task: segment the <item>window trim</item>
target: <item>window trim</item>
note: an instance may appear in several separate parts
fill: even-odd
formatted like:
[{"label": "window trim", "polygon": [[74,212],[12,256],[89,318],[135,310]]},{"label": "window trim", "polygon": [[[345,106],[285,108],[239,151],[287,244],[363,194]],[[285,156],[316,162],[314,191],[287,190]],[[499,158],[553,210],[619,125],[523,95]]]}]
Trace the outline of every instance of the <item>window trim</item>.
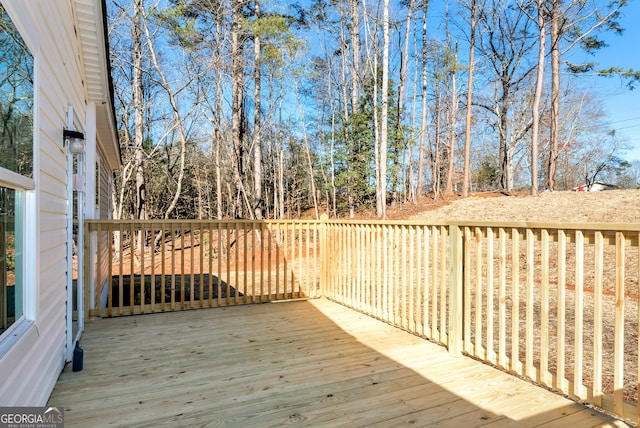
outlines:
[{"label": "window trim", "polygon": [[38,114],[40,101],[38,90],[40,78],[39,73],[39,49],[36,49],[24,22],[15,18],[18,14],[11,3],[2,2],[2,5],[25,44],[26,48],[33,60],[33,83],[32,92],[33,96],[32,113],[32,154],[31,177],[25,176],[11,170],[0,167],[0,186],[18,191],[22,193],[22,259],[22,315],[11,324],[0,336],[0,359],[13,349],[18,342],[29,341],[35,341],[40,335],[37,326],[38,293],[39,288],[38,279],[40,265],[37,256],[39,250],[38,225],[38,197],[36,189],[36,184],[39,173],[39,159],[38,152],[39,142],[38,125],[39,119]]},{"label": "window trim", "polygon": [[34,284],[35,277],[35,273],[28,265],[35,255],[35,249],[33,243],[33,237],[35,236],[33,216],[33,206],[35,199],[35,191],[29,190],[14,186],[5,186],[0,183],[3,187],[10,188],[15,191],[22,193],[21,209],[23,217],[22,224],[22,244],[21,265],[23,269],[22,275],[22,314],[5,331],[0,334],[0,358],[23,336],[30,325],[34,324],[35,294],[35,289],[28,284]]},{"label": "window trim", "polygon": [[[31,327],[35,327],[35,322],[28,319],[23,315],[20,319],[15,321],[0,337],[0,357],[8,353],[16,343],[24,337],[30,331]],[[36,335],[39,336],[39,332],[36,326],[35,331]]]},{"label": "window trim", "polygon": [[5,187],[11,188],[16,190],[20,190],[27,191],[35,189],[35,181],[31,178],[27,177],[6,169],[0,167],[0,186]]}]

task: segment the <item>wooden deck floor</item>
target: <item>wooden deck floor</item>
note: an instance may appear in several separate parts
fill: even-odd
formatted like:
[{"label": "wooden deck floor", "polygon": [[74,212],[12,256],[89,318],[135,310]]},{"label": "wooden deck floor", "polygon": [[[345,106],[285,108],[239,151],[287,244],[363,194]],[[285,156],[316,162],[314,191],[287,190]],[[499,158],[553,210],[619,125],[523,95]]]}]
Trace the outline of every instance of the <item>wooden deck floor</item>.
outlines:
[{"label": "wooden deck floor", "polygon": [[73,373],[69,365],[62,373],[48,404],[65,407],[65,426],[203,426],[278,427],[285,425],[389,427],[396,426],[504,427],[564,427],[627,426],[618,421],[468,358],[451,356],[441,347],[326,300],[292,302],[220,308],[99,320],[89,324],[81,342],[85,355],[83,371]]}]

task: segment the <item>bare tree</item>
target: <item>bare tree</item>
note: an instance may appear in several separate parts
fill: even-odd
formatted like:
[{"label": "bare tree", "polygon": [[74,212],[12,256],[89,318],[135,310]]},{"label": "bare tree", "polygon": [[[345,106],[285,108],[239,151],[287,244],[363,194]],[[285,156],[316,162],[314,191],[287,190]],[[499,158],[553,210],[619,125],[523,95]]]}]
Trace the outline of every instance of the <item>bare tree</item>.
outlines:
[{"label": "bare tree", "polygon": [[379,152],[380,162],[379,181],[377,184],[377,196],[376,212],[379,218],[386,218],[386,193],[387,181],[386,177],[388,128],[388,92],[389,70],[389,0],[384,0],[383,11],[383,49],[381,103],[380,147]]},{"label": "bare tree", "polygon": [[[174,90],[169,83],[159,62],[153,40],[150,33],[146,17],[143,24],[151,61],[157,74],[160,78],[160,85],[166,93],[173,113],[174,126],[178,133],[180,147],[179,152],[179,169],[176,181],[176,187],[172,198],[164,213],[164,218],[169,219],[181,195],[185,172],[187,141],[187,136],[183,124],[183,118],[180,112],[178,100],[176,98],[176,93],[180,92],[180,89]],[[184,85],[189,85],[189,81]]]},{"label": "bare tree", "polygon": [[242,178],[243,174],[244,149],[243,145],[244,133],[244,106],[243,102],[244,92],[244,36],[242,27],[243,13],[242,15],[243,0],[232,0],[231,13],[232,18],[231,39],[231,60],[232,88],[231,92],[232,100],[231,114],[232,120],[232,127],[231,131],[234,150],[234,157],[233,180],[235,187],[234,210],[234,217],[243,219],[245,210],[243,208],[246,197],[246,194]]},{"label": "bare tree", "polygon": [[535,92],[532,107],[532,124],[531,147],[531,195],[538,195],[538,160],[540,113],[540,103],[542,95],[544,76],[544,71],[546,51],[546,28],[544,4],[544,0],[536,0],[537,8],[537,22],[539,30],[539,44]]},{"label": "bare tree", "polygon": [[475,50],[476,28],[477,21],[476,18],[477,0],[471,0],[470,7],[470,35],[468,76],[467,85],[466,117],[465,122],[465,134],[464,157],[462,196],[467,198],[470,184],[470,162],[472,107],[473,93],[474,62]]},{"label": "bare tree", "polygon": [[352,58],[351,95],[351,105],[353,114],[358,112],[360,77],[360,0],[349,0],[350,12],[350,33]]},{"label": "bare tree", "polygon": [[559,45],[561,36],[559,24],[560,14],[560,0],[552,0],[551,14],[550,18],[551,28],[550,32],[551,42],[551,100],[550,133],[550,146],[547,169],[547,181],[546,188],[551,191],[556,189],[557,162],[558,156],[559,116],[560,98],[560,49]]},{"label": "bare tree", "polygon": [[[198,212],[200,217],[286,217],[310,207],[326,206],[332,214],[354,216],[357,210],[375,205],[377,214],[384,217],[389,191],[392,202],[421,193],[431,186],[436,196],[461,182],[463,195],[470,191],[474,169],[500,167],[501,187],[506,191],[531,179],[534,193],[537,179],[547,178],[548,170],[537,173],[537,168],[560,156],[556,174],[564,180],[567,167],[576,168],[576,151],[566,143],[569,109],[568,101],[553,109],[559,142],[555,152],[538,142],[554,124],[546,119],[550,107],[541,88],[551,41],[540,47],[549,36],[552,0],[527,1],[521,10],[509,0],[472,0],[468,2],[448,2],[464,12],[464,27],[453,21],[461,15],[447,13],[439,22],[453,29],[448,40],[459,39],[463,28],[469,37],[469,67],[465,85],[461,85],[453,44],[427,37],[428,0],[406,0],[401,3],[317,0],[274,13],[263,0],[233,0],[228,2],[181,0],[144,5],[144,0],[114,0],[115,7],[123,10],[118,31],[116,72],[119,80],[118,111],[125,142],[123,181],[114,196],[123,217],[178,217]],[[594,2],[558,1],[559,62],[574,44],[597,43],[584,35],[597,24]],[[321,50],[311,59],[292,54],[290,37],[311,36],[310,27],[279,38],[293,22],[309,23],[318,16],[324,21],[312,29],[320,31]],[[467,87],[464,150],[462,146],[462,93]],[[548,15],[525,20],[526,12],[535,15],[536,5]],[[393,23],[389,17],[405,11],[406,19]],[[143,11],[138,16],[140,32],[135,33],[135,7]],[[422,33],[412,25],[421,12]],[[295,95],[299,109],[287,109]],[[309,66],[314,68],[313,79],[304,71]],[[586,131],[580,128],[574,139],[581,139]],[[496,183],[493,173],[483,183]],[[164,55],[167,46],[179,49]],[[480,149],[488,156],[476,156]]]},{"label": "bare tree", "polygon": [[142,47],[142,17],[144,13],[144,4],[143,0],[134,0],[134,13],[132,30],[133,50],[133,70],[134,74],[133,81],[133,102],[135,118],[134,130],[135,164],[136,213],[136,218],[142,220],[147,219],[146,195],[146,189],[144,172],[144,162],[145,158],[144,147],[144,106],[143,85],[142,76],[143,72],[142,61],[143,52]]},{"label": "bare tree", "polygon": [[[399,150],[406,148],[406,144],[403,127],[404,127],[403,117],[404,115],[405,89],[408,71],[409,49],[409,44],[411,32],[411,27],[415,5],[415,0],[408,0],[407,5],[407,14],[405,22],[404,37],[403,47],[399,50],[401,58],[400,61],[400,67],[397,104],[396,131],[400,140],[397,144],[399,145]],[[397,189],[393,188],[392,199],[391,205],[394,207],[398,200]],[[397,183],[397,177],[392,177],[392,183]],[[397,175],[399,168],[394,168],[394,174]],[[405,199],[409,192],[405,190]]]},{"label": "bare tree", "polygon": [[[257,219],[262,219],[262,152],[261,129],[261,41],[260,34],[254,34],[254,130],[253,139],[254,161],[254,169],[253,174],[254,178],[253,203],[254,217]],[[255,0],[255,15],[257,20],[261,18],[260,7],[260,0]]]},{"label": "bare tree", "polygon": [[[620,9],[627,4],[627,0],[614,0],[601,5],[597,2],[587,2],[583,0],[575,0],[564,2],[557,0],[551,0],[550,20],[551,54],[551,87],[550,148],[547,166],[547,189],[551,191],[556,190],[559,148],[560,92],[560,59],[578,45],[588,52],[593,52],[607,45],[594,36],[598,31],[605,30],[621,33],[622,29],[618,25],[616,21],[620,14]],[[611,69],[599,72],[604,75],[617,74],[634,79],[638,79],[638,74],[632,70],[627,71]],[[569,71],[577,74],[594,70],[595,64],[578,65],[568,64]],[[560,43],[566,38],[567,46],[561,49]]]},{"label": "bare tree", "polygon": [[[144,106],[143,85],[142,76],[143,72],[142,63],[142,17],[144,13],[144,5],[143,0],[134,0],[134,12],[132,29],[133,49],[133,70],[134,74],[133,83],[133,100],[135,120],[134,125],[134,138],[135,178],[136,202],[136,218],[140,220],[147,220],[147,211],[145,173],[144,132]],[[145,245],[145,237],[141,230],[137,235],[135,246],[138,250]]]},{"label": "bare tree", "polygon": [[456,131],[458,107],[457,69],[458,65],[457,59],[458,57],[458,47],[456,42],[453,56],[450,58],[448,66],[449,67],[448,74],[450,78],[450,88],[451,98],[448,112],[449,116],[448,120],[449,126],[449,140],[447,152],[448,154],[448,165],[445,189],[445,194],[449,195],[453,193],[453,177],[455,173],[455,145],[457,137]]},{"label": "bare tree", "polygon": [[[214,142],[215,151],[214,156],[216,184],[216,218],[220,220],[222,217],[222,197],[223,193],[222,182],[221,159],[221,149],[223,141],[222,124],[222,82],[220,70],[220,67],[216,67],[215,70],[216,79],[215,88],[215,109],[213,117],[214,117]],[[216,46],[216,56],[220,58],[219,46]]]},{"label": "bare tree", "polygon": [[495,91],[491,99],[477,103],[494,117],[492,125],[497,131],[499,140],[499,153],[500,189],[507,191],[514,190],[514,157],[517,150],[530,126],[530,121],[521,125],[526,129],[515,130],[510,128],[513,106],[521,90],[529,84],[529,77],[534,67],[528,60],[528,55],[536,42],[530,31],[531,22],[521,8],[507,7],[504,0],[492,0],[485,5],[485,10],[479,23],[483,28],[483,36],[479,41],[479,48],[490,66],[491,76],[491,86]]},{"label": "bare tree", "polygon": [[421,62],[422,66],[421,75],[422,79],[421,100],[421,119],[419,139],[419,144],[418,159],[417,163],[418,171],[417,183],[418,195],[422,195],[424,191],[423,179],[424,163],[426,152],[427,130],[428,125],[427,92],[427,76],[428,66],[427,55],[428,51],[427,46],[427,16],[429,1],[423,0],[422,9],[423,19],[422,26]]},{"label": "bare tree", "polygon": [[441,195],[442,189],[442,132],[443,134],[442,125],[442,102],[444,91],[442,64],[438,61],[434,61],[434,81],[435,79],[434,88],[434,119],[435,125],[433,141],[430,152],[432,187],[435,200]]}]

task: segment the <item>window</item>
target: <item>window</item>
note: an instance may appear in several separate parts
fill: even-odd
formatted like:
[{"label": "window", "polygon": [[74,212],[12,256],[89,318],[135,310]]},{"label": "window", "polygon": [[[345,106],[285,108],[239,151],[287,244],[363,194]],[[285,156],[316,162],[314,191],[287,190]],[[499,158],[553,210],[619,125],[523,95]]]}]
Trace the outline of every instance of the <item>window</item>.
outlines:
[{"label": "window", "polygon": [[25,43],[2,5],[0,5],[0,204],[0,335],[17,323],[25,314],[25,258],[24,254],[25,236],[24,211],[26,194],[35,187],[33,179],[33,82],[34,60]]}]

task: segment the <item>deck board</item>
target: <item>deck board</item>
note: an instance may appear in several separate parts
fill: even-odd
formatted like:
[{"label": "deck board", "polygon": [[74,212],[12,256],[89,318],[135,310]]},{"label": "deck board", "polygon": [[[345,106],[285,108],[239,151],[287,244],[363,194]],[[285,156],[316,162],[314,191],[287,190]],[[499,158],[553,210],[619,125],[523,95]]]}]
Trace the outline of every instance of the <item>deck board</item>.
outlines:
[{"label": "deck board", "polygon": [[74,373],[68,365],[62,373],[48,404],[64,407],[66,426],[199,426],[278,427],[291,424],[311,426],[486,426],[624,426],[621,422],[468,358],[452,356],[442,347],[326,300],[305,301],[229,307],[98,320],[89,323],[81,342],[85,352],[84,371]]}]

